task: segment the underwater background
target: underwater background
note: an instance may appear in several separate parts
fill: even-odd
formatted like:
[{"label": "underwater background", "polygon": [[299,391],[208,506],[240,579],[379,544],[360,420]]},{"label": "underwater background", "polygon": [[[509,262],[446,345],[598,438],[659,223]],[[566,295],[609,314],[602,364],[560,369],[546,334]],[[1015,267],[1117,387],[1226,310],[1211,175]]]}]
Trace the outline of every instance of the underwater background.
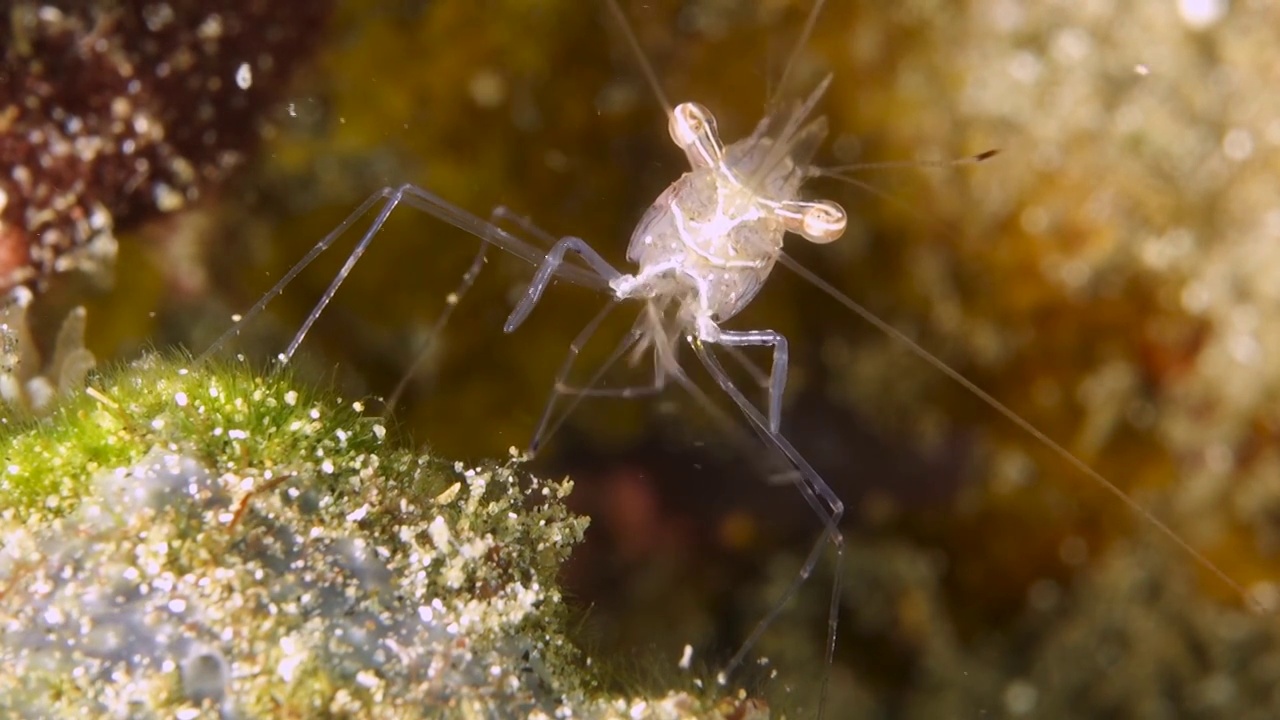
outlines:
[{"label": "underwater background", "polygon": [[[620,3],[668,98],[705,104],[727,142],[751,133],[773,91],[801,97],[829,71],[835,78],[819,108],[832,128],[819,165],[923,160],[921,167],[871,169],[807,184],[806,195],[840,201],[851,225],[839,242],[787,251],[1065,446],[1152,512],[1249,595],[1245,598],[1106,490],[900,344],[783,269],[731,327],[776,329],[790,338],[792,367],[782,429],[846,503],[844,566],[824,562],[751,656],[769,658],[735,677],[753,702],[733,702],[724,716],[811,714],[824,668],[826,602],[835,572],[843,586],[828,717],[1259,718],[1280,715],[1280,411],[1280,331],[1266,310],[1280,306],[1280,98],[1280,11],[1267,2],[828,1],[784,88],[775,87],[812,6],[801,0],[688,0]],[[384,186],[412,182],[482,217],[504,205],[554,236],[579,235],[621,268],[632,228],[655,197],[687,168],[621,28],[604,3],[502,0],[6,2],[0,107],[0,278],[33,291],[27,345],[44,349],[15,372],[24,383],[43,372],[62,395],[75,394],[84,360],[59,339],[83,305],[83,345],[102,367],[179,345],[198,355],[366,196]],[[575,619],[562,632],[589,657],[608,691],[654,698],[713,677],[793,578],[820,526],[797,492],[770,479],[751,434],[727,433],[710,412],[675,388],[655,401],[584,400],[526,470],[574,484],[563,503],[591,524],[556,576]],[[507,336],[501,326],[531,275],[528,265],[496,251],[439,336],[432,330],[478,247],[476,239],[409,207],[398,210],[300,348],[293,380],[360,399],[399,443],[469,465],[501,459],[529,442],[569,343],[605,300],[580,288],[555,284],[524,326]],[[242,353],[263,367],[291,338],[357,239],[356,231],[302,273],[220,356]],[[589,378],[634,319],[618,311],[582,351],[573,381]],[[20,564],[0,566],[1,599],[22,606]],[[232,691],[180,696],[206,709],[236,707]],[[1001,154],[978,165],[924,166],[992,149]],[[602,382],[620,386],[645,372],[620,366]],[[4,523],[34,533],[33,521],[10,512]],[[695,669],[676,667],[687,644]]]}]

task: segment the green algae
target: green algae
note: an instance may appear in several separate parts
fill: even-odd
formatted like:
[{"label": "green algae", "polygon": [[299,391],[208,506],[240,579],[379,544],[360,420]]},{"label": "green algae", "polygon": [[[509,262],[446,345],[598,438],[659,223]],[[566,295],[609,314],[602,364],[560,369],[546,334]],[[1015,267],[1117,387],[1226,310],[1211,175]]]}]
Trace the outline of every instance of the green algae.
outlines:
[{"label": "green algae", "polygon": [[257,373],[236,362],[195,363],[187,356],[151,354],[132,364],[112,369],[42,420],[9,423],[0,437],[8,467],[0,495],[5,545],[0,557],[0,619],[7,631],[0,645],[0,710],[26,715],[84,713],[88,716],[196,717],[204,713],[239,716],[448,717],[695,717],[767,712],[749,700],[702,698],[678,691],[626,698],[600,695],[594,672],[565,632],[572,614],[562,600],[555,575],[587,525],[562,505],[573,485],[529,478],[514,460],[468,468],[396,446],[379,419],[364,416],[362,405],[298,383],[287,371]]},{"label": "green algae", "polygon": [[[182,448],[225,472],[268,471],[317,477],[333,476],[333,457],[362,457],[376,451],[386,430],[351,406],[293,382],[289,374],[254,375],[229,363],[212,364],[192,373],[192,358],[149,355],[121,370],[106,373],[86,392],[76,394],[59,404],[50,418],[42,420],[7,419],[5,454],[8,465],[2,487],[7,506],[31,509],[42,504],[58,512],[71,509],[91,478],[105,467],[131,463],[153,446]],[[72,501],[69,506],[50,501],[55,495]],[[317,469],[327,461],[327,474]]]}]

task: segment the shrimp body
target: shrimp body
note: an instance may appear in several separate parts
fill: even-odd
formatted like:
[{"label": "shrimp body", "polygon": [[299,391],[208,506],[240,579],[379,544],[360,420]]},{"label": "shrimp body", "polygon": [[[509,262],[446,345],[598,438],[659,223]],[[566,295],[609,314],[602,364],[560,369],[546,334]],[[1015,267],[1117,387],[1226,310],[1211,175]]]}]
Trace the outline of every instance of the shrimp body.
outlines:
[{"label": "shrimp body", "polygon": [[609,283],[617,299],[643,298],[663,307],[674,302],[677,312],[674,327],[710,343],[720,340],[719,323],[733,317],[749,304],[763,286],[782,251],[786,232],[795,232],[815,242],[830,242],[842,235],[846,221],[844,211],[832,201],[808,202],[799,199],[801,187],[808,177],[807,162],[827,131],[821,117],[801,127],[800,123],[827,86],[824,82],[804,105],[785,116],[778,136],[770,134],[780,116],[767,116],[750,136],[725,147],[721,144],[712,115],[697,103],[684,103],[673,110],[669,129],[674,142],[685,151],[692,168],[667,188],[648,209],[631,237],[626,258],[638,266],[636,274],[614,276]]},{"label": "shrimp body", "polygon": [[[694,316],[707,315],[720,322],[740,312],[760,290],[782,250],[785,226],[749,188],[727,181],[719,169],[700,168],[686,173],[660,195],[641,220],[630,242],[627,258],[642,270],[630,278],[648,277],[644,287],[648,293],[678,297],[695,306]],[[638,281],[624,276],[613,286],[620,296],[632,297],[637,293]]]}]

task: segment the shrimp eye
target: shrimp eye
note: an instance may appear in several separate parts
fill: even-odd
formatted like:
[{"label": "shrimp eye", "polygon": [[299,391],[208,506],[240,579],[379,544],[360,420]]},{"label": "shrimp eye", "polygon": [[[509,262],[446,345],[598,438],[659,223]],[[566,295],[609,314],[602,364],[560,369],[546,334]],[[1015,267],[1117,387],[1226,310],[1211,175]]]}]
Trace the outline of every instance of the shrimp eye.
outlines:
[{"label": "shrimp eye", "polygon": [[[704,107],[697,103],[687,102],[676,106],[671,115],[669,123],[669,132],[674,143],[681,148],[687,147],[705,134],[710,115]],[[710,120],[710,124],[714,124],[714,120]]]},{"label": "shrimp eye", "polygon": [[714,118],[706,108],[697,103],[687,102],[679,105],[672,111],[669,123],[669,133],[674,143],[684,151],[694,165],[709,166],[718,162],[722,154],[722,148],[718,135]]},{"label": "shrimp eye", "polygon": [[800,234],[808,240],[816,244],[823,244],[831,242],[840,238],[845,230],[847,221],[846,213],[839,204],[829,201],[819,201],[808,204],[803,213]]}]

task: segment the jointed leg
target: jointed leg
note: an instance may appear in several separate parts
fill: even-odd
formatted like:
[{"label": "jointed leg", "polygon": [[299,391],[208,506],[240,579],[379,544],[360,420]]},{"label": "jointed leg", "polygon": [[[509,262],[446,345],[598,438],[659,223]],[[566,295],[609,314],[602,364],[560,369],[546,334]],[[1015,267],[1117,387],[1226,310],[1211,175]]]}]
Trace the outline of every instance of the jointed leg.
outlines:
[{"label": "jointed leg", "polygon": [[[633,398],[660,392],[665,384],[664,378],[655,371],[653,380],[648,384],[615,388],[599,388],[595,386],[603,376],[641,337],[641,328],[639,323],[634,326],[583,387],[568,386],[567,378],[578,355],[605,318],[619,303],[615,300],[603,308],[579,333],[572,342],[557,374],[551,396],[548,400],[529,449],[531,455],[535,453],[544,441],[560,427],[580,400],[585,397]],[[553,410],[560,396],[572,397],[572,403],[552,421]]]},{"label": "jointed leg", "polygon": [[404,372],[396,387],[386,400],[385,411],[389,414],[394,408],[422,364],[439,346],[440,338],[452,314],[473,285],[487,260],[488,242],[482,242],[470,265],[453,291],[446,296],[446,304],[429,331],[426,342],[418,353],[408,369]]},{"label": "jointed leg", "polygon": [[[665,363],[662,373],[655,362],[653,378],[647,383],[622,387],[595,387],[606,372],[642,338],[641,319],[593,374],[582,386],[568,386],[567,377],[582,348],[598,327],[606,314],[617,305],[617,301],[605,307],[575,338],[557,374],[552,395],[548,401],[530,448],[531,455],[560,427],[582,398],[608,398],[629,399],[658,394],[665,389],[669,377],[681,385],[746,452],[759,454],[759,446],[752,441],[762,432],[749,422],[754,434],[749,435],[684,372],[677,363]],[[784,457],[775,451],[759,458],[761,464],[774,467],[767,475],[770,482],[776,484],[796,483],[797,472]],[[767,377],[735,348],[730,347],[737,360],[747,365],[761,386],[767,385]],[[574,401],[551,421],[553,409],[560,396],[570,396]],[[765,437],[765,448],[774,449]]]},{"label": "jointed leg", "polygon": [[[821,548],[829,540],[835,547],[837,569],[833,579],[828,618],[828,633],[825,657],[829,669],[833,660],[837,626],[844,547],[844,539],[839,527],[844,508],[842,502],[821,477],[785,437],[768,427],[767,421],[736,386],[719,361],[705,344],[696,338],[690,338],[690,344],[704,366],[766,441],[788,458],[798,471],[795,485],[822,522],[823,530],[793,582],[766,615],[758,624],[726,667],[725,672],[730,672],[741,664],[746,655],[814,570],[821,556]],[[827,679],[824,675],[819,707],[825,703]]]},{"label": "jointed leg", "polygon": [[[297,332],[294,338],[280,358],[285,362],[290,360],[306,335],[396,207],[403,202],[534,264],[545,264],[544,253],[534,246],[502,230],[455,205],[416,185],[406,184],[394,187],[385,187],[371,195],[317,244],[274,285],[241,319],[241,325],[259,314],[310,264],[373,208],[381,203],[381,207],[340,270]],[[549,283],[551,272],[569,281],[598,289],[607,289],[607,279],[584,268],[558,265],[547,272],[543,284]],[[225,333],[201,356],[201,360],[213,354],[239,332],[238,325]]]},{"label": "jointed leg", "polygon": [[[768,383],[767,414],[769,431],[777,434],[780,430],[782,405],[787,377],[789,359],[787,339],[781,333],[770,330],[733,331],[721,330],[714,343],[731,347],[768,346],[773,347],[773,356]],[[749,368],[755,368],[750,363],[746,363]]]},{"label": "jointed leg", "polygon": [[491,211],[490,222],[496,227],[501,222],[507,222],[538,240],[545,246],[550,247],[558,241],[557,237],[539,227],[530,218],[517,214],[504,206],[497,206]]},{"label": "jointed leg", "polygon": [[[608,263],[604,258],[582,239],[571,236],[567,236],[557,241],[543,259],[524,296],[510,315],[504,327],[505,332],[512,332],[525,320],[542,295],[554,275],[563,273],[564,257],[567,252],[574,252],[583,258],[597,275],[607,283],[622,274]],[[572,268],[581,271],[580,268]]]},{"label": "jointed leg", "polygon": [[[489,242],[484,242],[459,284],[451,294],[446,297],[447,305],[429,333],[428,340],[387,400],[386,407],[388,412],[393,409],[419,367],[437,345],[439,337],[451,314],[475,281],[486,260]],[[490,226],[485,240],[492,242],[502,240],[504,236],[513,237],[501,230],[500,223],[508,222],[549,246],[555,243],[556,238],[540,228],[528,218],[514,213],[504,206],[497,206],[491,211],[488,221]]]},{"label": "jointed leg", "polygon": [[[385,187],[365,200],[335,228],[323,238],[270,289],[265,295],[238,320],[237,324],[216,340],[200,357],[200,361],[212,355],[234,336],[239,335],[239,326],[260,313],[274,298],[281,294],[287,285],[358,220],[380,201],[386,201],[373,224],[353,253],[358,256],[367,244],[367,240],[379,229],[399,200],[402,188]],[[312,311],[287,351],[280,356],[287,362],[323,307],[318,307]],[[339,284],[354,261],[349,258],[335,282]]]},{"label": "jointed leg", "polygon": [[[723,409],[678,366],[668,372],[710,415],[715,423],[721,426],[734,443],[750,456],[757,459],[760,467],[769,469],[764,473],[768,484],[787,485],[797,482],[798,472],[790,463],[786,456],[779,452],[756,425],[748,423],[753,433],[748,435],[736,421]],[[757,438],[764,442],[763,449],[758,443],[754,442]]]},{"label": "jointed leg", "polygon": [[727,354],[745,370],[750,375],[753,382],[757,387],[767,390],[770,383],[770,376],[762,370],[737,346],[726,345],[725,348]]},{"label": "jointed leg", "polygon": [[[769,374],[760,369],[738,346],[724,345],[725,352],[747,372],[755,386],[768,392],[771,380]],[[766,476],[767,483],[775,485],[786,485],[796,482],[797,471],[788,465],[769,472]]]},{"label": "jointed leg", "polygon": [[515,237],[501,231],[500,222],[508,222],[549,246],[557,239],[538,227],[529,219],[514,213],[504,206],[497,206],[491,211],[488,221],[489,227],[485,238],[471,264],[454,291],[446,297],[447,305],[431,329],[426,343],[387,400],[386,407],[389,412],[394,407],[421,365],[437,345],[438,339],[454,310],[474,283],[487,259],[487,251],[490,242],[497,242],[506,237]]}]

